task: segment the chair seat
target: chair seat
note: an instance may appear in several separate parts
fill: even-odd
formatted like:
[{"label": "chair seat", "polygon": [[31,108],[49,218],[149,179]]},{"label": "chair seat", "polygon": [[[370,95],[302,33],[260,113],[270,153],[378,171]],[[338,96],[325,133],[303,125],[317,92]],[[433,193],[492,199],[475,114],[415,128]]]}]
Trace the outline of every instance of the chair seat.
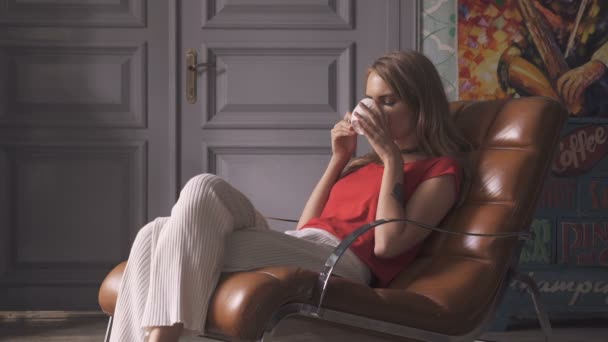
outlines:
[{"label": "chair seat", "polygon": [[[480,259],[453,256],[442,258],[421,257],[388,288],[373,288],[334,276],[330,281],[324,303],[325,308],[430,331],[451,335],[460,335],[468,333],[478,325],[490,308],[490,300],[495,297],[503,270],[498,270],[495,265]],[[255,340],[262,335],[264,328],[274,312],[281,306],[288,303],[310,303],[312,289],[318,278],[318,272],[292,267],[269,267],[247,272],[224,274],[221,279],[210,304],[206,328],[210,336],[223,336],[238,340]],[[124,262],[108,275],[100,292],[100,302],[107,313],[112,315],[119,281],[124,269]]]},{"label": "chair seat", "polygon": [[[490,308],[490,302],[499,288],[501,277],[505,272],[497,269],[495,265],[479,259],[463,257],[440,258],[421,258],[406,272],[415,276],[415,281],[407,283],[395,282],[391,288],[373,288],[336,277],[331,279],[324,302],[325,308],[383,321],[450,335],[463,335],[476,328]],[[264,326],[279,306],[292,302],[310,303],[312,289],[318,278],[318,272],[290,267],[271,267],[248,272],[225,275],[217,289],[208,315],[207,328],[214,334],[250,339],[261,336]]]}]

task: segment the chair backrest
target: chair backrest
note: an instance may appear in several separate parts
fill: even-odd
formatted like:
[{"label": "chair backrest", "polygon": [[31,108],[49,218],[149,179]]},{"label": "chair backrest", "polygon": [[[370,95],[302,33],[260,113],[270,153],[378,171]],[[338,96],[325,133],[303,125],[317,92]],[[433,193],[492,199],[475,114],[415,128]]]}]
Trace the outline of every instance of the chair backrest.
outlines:
[{"label": "chair backrest", "polygon": [[[478,233],[495,233],[528,230],[531,223],[537,202],[557,144],[562,126],[568,116],[564,108],[558,101],[542,97],[528,97],[519,99],[452,102],[451,109],[457,123],[474,147],[463,158],[468,161],[470,186],[462,205],[454,209],[442,222],[440,226],[454,231]],[[434,233],[426,240],[419,259],[432,258],[472,258],[493,264],[497,271],[502,272],[517,260],[518,249],[521,245],[517,238],[502,238],[461,236]],[[396,279],[397,287],[406,287],[421,271],[409,267]]]}]

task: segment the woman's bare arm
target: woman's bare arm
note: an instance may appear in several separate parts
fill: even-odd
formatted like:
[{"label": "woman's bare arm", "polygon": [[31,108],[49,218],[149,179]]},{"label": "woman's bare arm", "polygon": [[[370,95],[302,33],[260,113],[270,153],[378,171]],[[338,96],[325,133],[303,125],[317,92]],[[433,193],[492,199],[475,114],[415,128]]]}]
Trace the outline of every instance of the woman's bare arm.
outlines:
[{"label": "woman's bare arm", "polygon": [[[403,166],[403,162],[401,158],[395,158],[395,160],[387,160],[384,164],[384,171],[382,177],[381,185],[377,207],[376,220],[383,219],[401,219],[405,218],[404,201],[402,192],[404,175]],[[384,257],[385,254],[390,252],[388,249],[389,239],[393,238],[396,232],[401,232],[406,224],[402,222],[391,222],[375,228],[375,237],[374,254],[379,257]]]},{"label": "woman's bare arm", "polygon": [[[385,168],[378,205],[376,219],[404,218],[431,225],[437,225],[449,211],[456,201],[456,194],[453,176],[449,175],[440,176],[429,179],[421,183],[409,199],[407,206],[403,210],[403,199],[400,191],[403,174],[402,165]],[[411,224],[400,222],[391,222],[375,228],[375,237],[374,254],[379,257],[384,258],[394,257],[408,250],[426,238],[432,231]]]},{"label": "woman's bare arm", "polygon": [[299,228],[312,218],[320,215],[328,199],[330,191],[344,168],[348,164],[348,159],[335,156],[332,156],[324,173],[320,180],[314,189],[305,206],[296,228]]},{"label": "woman's bare arm", "polygon": [[352,156],[356,148],[357,139],[356,134],[350,123],[350,117],[351,113],[347,112],[342,120],[338,121],[334,126],[331,132],[332,156],[323,175],[310,196],[305,206],[296,228],[300,228],[312,218],[320,216],[329,196],[331,189],[338,179],[342,171]]}]

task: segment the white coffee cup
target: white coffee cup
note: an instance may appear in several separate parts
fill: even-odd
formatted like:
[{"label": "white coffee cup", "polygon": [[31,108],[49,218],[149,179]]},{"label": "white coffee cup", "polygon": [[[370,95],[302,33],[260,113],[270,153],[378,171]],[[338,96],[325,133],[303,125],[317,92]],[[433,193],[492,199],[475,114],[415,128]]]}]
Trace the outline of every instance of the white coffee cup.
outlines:
[{"label": "white coffee cup", "polygon": [[380,111],[374,100],[370,98],[365,98],[361,100],[353,110],[351,114],[351,124],[356,133],[360,135],[365,135],[362,129],[357,115],[362,116],[367,115],[363,108],[361,107],[361,103],[365,104],[369,108],[373,111]]}]

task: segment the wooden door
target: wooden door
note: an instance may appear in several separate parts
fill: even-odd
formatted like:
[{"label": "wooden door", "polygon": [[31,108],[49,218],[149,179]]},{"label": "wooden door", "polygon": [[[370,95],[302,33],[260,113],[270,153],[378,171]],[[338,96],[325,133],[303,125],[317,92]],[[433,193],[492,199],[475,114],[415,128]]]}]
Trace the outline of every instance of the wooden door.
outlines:
[{"label": "wooden door", "polygon": [[[331,155],[330,129],[363,96],[367,67],[382,53],[401,48],[415,48],[416,1],[385,0],[375,1],[249,0],[209,1],[203,2],[180,1],[180,34],[178,55],[179,115],[179,186],[183,186],[191,176],[204,172],[220,175],[247,195],[264,215],[298,219],[306,200],[325,169]],[[188,51],[197,53],[196,62],[204,64],[196,71],[196,91],[188,83],[187,55]],[[364,138],[358,140],[358,155],[369,151],[369,146]],[[281,230],[290,229],[295,225],[273,221],[272,227]],[[188,98],[188,89],[194,92],[197,101]]]}]

